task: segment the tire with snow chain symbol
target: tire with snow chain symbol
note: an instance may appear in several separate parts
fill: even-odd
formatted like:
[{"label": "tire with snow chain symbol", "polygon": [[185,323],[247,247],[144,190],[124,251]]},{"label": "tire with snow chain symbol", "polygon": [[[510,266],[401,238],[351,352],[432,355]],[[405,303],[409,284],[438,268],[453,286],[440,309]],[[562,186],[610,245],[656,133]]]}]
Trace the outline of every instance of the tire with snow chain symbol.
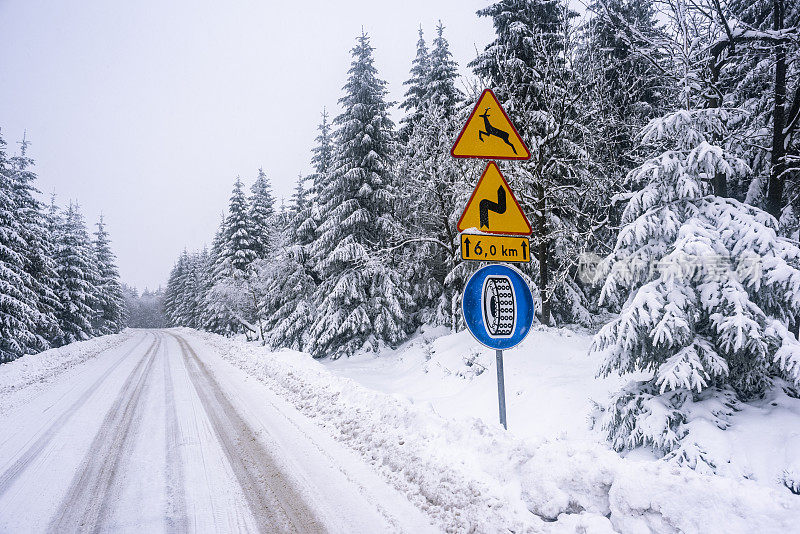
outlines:
[{"label": "tire with snow chain symbol", "polygon": [[490,276],[485,279],[484,283],[482,299],[484,319],[489,335],[496,337],[507,337],[513,335],[515,324],[515,303],[513,286],[508,276]]},{"label": "tire with snow chain symbol", "polygon": [[528,334],[532,326],[534,315],[534,304],[528,281],[520,271],[509,265],[492,264],[480,268],[469,278],[465,286],[462,298],[462,309],[465,324],[475,339],[488,348],[499,350],[509,349],[519,344]]}]

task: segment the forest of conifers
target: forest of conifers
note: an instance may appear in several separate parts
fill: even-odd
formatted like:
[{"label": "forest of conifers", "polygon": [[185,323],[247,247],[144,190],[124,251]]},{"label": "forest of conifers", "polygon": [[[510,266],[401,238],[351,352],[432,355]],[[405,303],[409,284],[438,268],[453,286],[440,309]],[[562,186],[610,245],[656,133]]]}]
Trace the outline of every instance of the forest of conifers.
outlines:
[{"label": "forest of conifers", "polygon": [[17,154],[10,157],[5,141],[0,137],[0,362],[10,361],[25,354],[34,354],[47,349],[78,341],[121,331],[126,322],[124,303],[115,256],[111,249],[109,236],[101,216],[92,238],[89,234],[78,204],[71,201],[66,209],[58,208],[53,197],[47,207],[39,199],[32,159],[26,155],[29,141],[23,139]]},{"label": "forest of conifers", "polygon": [[[260,171],[249,189],[237,178],[227,211],[209,249],[180,255],[164,292],[167,322],[229,335],[244,334],[274,347],[289,347],[332,358],[399,344],[425,323],[461,329],[460,296],[466,280],[481,264],[460,261],[457,219],[482,170],[482,163],[450,158],[449,149],[483,88],[492,88],[531,151],[530,161],[500,164],[503,172],[532,222],[532,262],[522,268],[537,298],[537,318],[543,325],[580,325],[598,329],[591,351],[602,356],[601,374],[643,371],[648,378],[630,383],[604,411],[602,426],[617,449],[645,443],[666,454],[682,439],[683,405],[704,395],[720,394],[746,402],[777,386],[795,393],[800,381],[800,344],[797,339],[800,304],[800,146],[796,140],[800,116],[800,4],[787,0],[596,0],[579,17],[564,0],[501,0],[476,14],[493,20],[496,38],[468,64],[472,75],[460,78],[441,23],[431,37],[420,30],[398,124],[392,123],[386,85],[373,61],[381,46],[364,33],[357,37],[334,119],[323,113],[311,159],[315,172],[300,179],[288,207],[276,210],[268,172]],[[661,414],[645,425],[641,414]]]}]

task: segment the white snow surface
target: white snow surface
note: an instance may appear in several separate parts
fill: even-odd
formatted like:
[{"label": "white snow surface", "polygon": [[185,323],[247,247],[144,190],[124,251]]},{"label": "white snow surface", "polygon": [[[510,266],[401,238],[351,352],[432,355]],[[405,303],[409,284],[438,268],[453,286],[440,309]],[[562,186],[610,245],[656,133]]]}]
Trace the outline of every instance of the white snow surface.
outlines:
[{"label": "white snow surface", "polygon": [[127,330],[122,333],[94,338],[22,357],[10,362],[0,365],[0,416],[27,402],[55,380],[63,378],[66,373],[75,367],[96,357],[103,352],[117,347],[129,339],[133,335],[133,331]]},{"label": "white snow surface", "polygon": [[[605,440],[599,431],[591,429],[591,419],[597,415],[594,403],[605,404],[609,396],[629,380],[651,378],[646,374],[598,378],[599,358],[588,353],[593,338],[590,332],[578,333],[566,328],[549,328],[537,324],[522,345],[504,353],[505,384],[509,427],[512,434],[528,440],[586,440],[605,446]],[[397,350],[380,353],[362,353],[347,359],[321,361],[335,375],[353,379],[370,389],[402,396],[415,403],[427,403],[444,417],[477,417],[489,425],[498,425],[497,391],[495,353],[476,342],[467,332],[453,333],[444,328],[425,328]],[[716,466],[716,474],[752,480],[787,491],[782,482],[785,472],[800,485],[800,400],[787,396],[779,384],[763,398],[749,403],[737,402],[732,409],[727,399],[718,395],[704,395],[705,399],[685,406],[689,436],[684,440],[688,447],[699,444],[703,456]],[[656,461],[652,450],[641,448],[626,454],[629,459]],[[701,472],[710,472],[706,464],[697,464]]]},{"label": "white snow surface", "polygon": [[[345,532],[350,533],[403,532],[413,534],[438,531],[427,516],[413,506],[404,495],[381,479],[359,456],[335,440],[257,380],[219,357],[214,348],[187,331],[181,336],[169,331],[131,331],[128,338],[61,374],[21,405],[0,418],[0,532]],[[51,366],[48,358],[26,357],[31,374],[43,374]],[[17,367],[0,366],[0,374],[8,378]],[[83,347],[71,345],[61,352],[83,353]]]},{"label": "white snow surface", "polygon": [[[601,402],[623,379],[595,379],[597,364],[586,357],[590,336],[540,327],[518,348],[505,353],[509,432],[497,424],[494,353],[478,345],[467,333],[452,334],[440,329],[424,330],[398,350],[321,363],[306,354],[290,350],[271,351],[253,344],[189,330],[180,331],[201,340],[226,360],[263,383],[338,440],[354,450],[441,527],[451,532],[753,532],[789,532],[800,522],[800,499],[785,489],[749,480],[698,473],[683,467],[656,461],[648,454],[617,455],[589,428],[590,398]],[[780,417],[790,417],[789,428],[797,428],[797,420],[782,410]],[[773,446],[769,433],[765,438],[766,447]]]}]

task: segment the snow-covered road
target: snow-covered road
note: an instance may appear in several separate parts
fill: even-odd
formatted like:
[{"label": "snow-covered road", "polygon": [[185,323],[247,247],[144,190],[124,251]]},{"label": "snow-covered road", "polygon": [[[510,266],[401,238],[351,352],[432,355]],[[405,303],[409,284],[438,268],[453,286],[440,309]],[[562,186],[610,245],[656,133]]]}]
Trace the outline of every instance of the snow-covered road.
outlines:
[{"label": "snow-covered road", "polygon": [[202,342],[174,332],[137,330],[126,340],[62,374],[24,404],[0,416],[0,532],[136,531],[141,532],[424,532],[433,530],[426,517],[352,452],[326,434],[269,389],[219,357]]}]

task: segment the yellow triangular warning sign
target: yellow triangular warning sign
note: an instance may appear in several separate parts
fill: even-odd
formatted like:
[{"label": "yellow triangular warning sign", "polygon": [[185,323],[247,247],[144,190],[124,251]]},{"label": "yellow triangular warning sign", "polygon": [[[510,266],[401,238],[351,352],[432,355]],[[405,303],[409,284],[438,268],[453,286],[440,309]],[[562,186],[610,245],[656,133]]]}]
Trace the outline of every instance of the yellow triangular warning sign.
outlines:
[{"label": "yellow triangular warning sign", "polygon": [[507,235],[530,235],[532,230],[530,225],[519,204],[497,166],[494,162],[489,162],[484,172],[478,182],[458,222],[457,229],[461,232],[471,228],[477,229],[485,233]]},{"label": "yellow triangular warning sign", "polygon": [[485,89],[451,149],[451,156],[459,158],[526,160],[531,157],[528,149],[493,93],[490,89]]}]

